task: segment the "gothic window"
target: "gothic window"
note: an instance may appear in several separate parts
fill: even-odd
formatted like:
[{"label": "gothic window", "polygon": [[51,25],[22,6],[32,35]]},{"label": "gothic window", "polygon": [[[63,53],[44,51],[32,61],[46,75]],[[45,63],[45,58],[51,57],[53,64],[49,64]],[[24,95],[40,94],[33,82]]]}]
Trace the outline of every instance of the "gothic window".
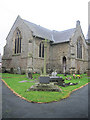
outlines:
[{"label": "gothic window", "polygon": [[15,34],[15,42],[14,46],[15,44],[14,52],[15,54],[20,53],[21,53],[21,33],[19,29],[16,29]]},{"label": "gothic window", "polygon": [[42,57],[44,57],[44,45],[43,43],[42,50]]},{"label": "gothic window", "polygon": [[40,42],[39,49],[39,57],[41,57],[41,44]]},{"label": "gothic window", "polygon": [[42,43],[40,43],[39,48],[39,57],[45,58],[44,57],[44,44]]},{"label": "gothic window", "polygon": [[77,58],[83,59],[82,58],[82,44],[80,38],[77,42]]},{"label": "gothic window", "polygon": [[63,60],[63,73],[65,73],[66,69],[66,57],[64,55]]}]

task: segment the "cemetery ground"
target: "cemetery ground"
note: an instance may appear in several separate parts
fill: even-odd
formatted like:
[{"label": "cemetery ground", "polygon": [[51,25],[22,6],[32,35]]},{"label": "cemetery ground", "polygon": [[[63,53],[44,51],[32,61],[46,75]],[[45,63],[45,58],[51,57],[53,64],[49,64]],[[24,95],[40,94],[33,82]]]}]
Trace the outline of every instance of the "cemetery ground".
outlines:
[{"label": "cemetery ground", "polygon": [[[14,93],[18,96],[21,97],[21,98],[31,102],[42,103],[47,103],[55,101],[60,101],[62,99],[69,97],[70,94],[74,91],[82,87],[88,83],[89,81],[90,83],[90,80],[88,80],[88,76],[85,74],[79,75],[81,76],[80,80],[79,78],[75,79],[74,80],[73,75],[69,75],[65,76],[63,74],[59,74],[56,76],[60,76],[64,79],[65,79],[65,83],[70,83],[68,82],[74,83],[78,83],[77,85],[65,86],[67,87],[58,86],[60,87],[62,91],[58,92],[44,91],[27,91],[28,87],[29,88],[37,82],[38,82],[38,77],[39,79],[40,74],[33,73],[33,75],[32,73],[33,79],[29,79],[25,76],[27,75],[12,74],[4,73],[2,73],[2,80],[6,82],[5,83],[13,92]],[[65,78],[69,78],[67,77],[71,77],[71,80],[66,80]]]}]

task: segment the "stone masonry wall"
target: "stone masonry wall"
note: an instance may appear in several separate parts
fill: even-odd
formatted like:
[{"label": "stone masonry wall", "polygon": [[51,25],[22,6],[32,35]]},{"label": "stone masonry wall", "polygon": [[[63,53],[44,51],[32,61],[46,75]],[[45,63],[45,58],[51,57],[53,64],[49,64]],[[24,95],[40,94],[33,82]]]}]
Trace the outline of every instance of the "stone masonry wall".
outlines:
[{"label": "stone masonry wall", "polygon": [[[34,49],[33,47],[33,67],[34,71],[36,71],[40,73],[41,72],[41,68],[42,70],[44,67],[44,58],[40,57],[39,56],[39,46],[42,41],[42,39],[38,38],[34,38],[33,41],[34,42],[33,45]],[[49,49],[50,45],[48,42],[47,47],[47,57],[46,60],[47,58],[47,63],[49,63]]]},{"label": "stone masonry wall", "polygon": [[[70,46],[71,46],[70,50],[71,56],[70,54],[71,61],[70,59],[71,67],[70,65],[71,69],[73,67],[75,67],[77,73],[79,71],[81,73],[82,73],[86,72],[88,64],[88,52],[87,45],[85,41],[85,39],[81,30],[81,28],[80,24],[77,24],[76,27],[76,31],[74,35],[72,37],[70,41]],[[82,59],[78,58],[77,57],[77,42],[78,38],[80,38],[82,42]]]},{"label": "stone masonry wall", "polygon": [[[32,39],[32,33],[25,24],[20,17],[18,17],[15,22],[11,30],[6,39],[7,43],[6,41],[6,44],[3,57],[2,60],[3,58],[3,67],[7,68],[7,70],[11,70],[9,69],[14,68],[16,71],[17,67],[20,67],[23,72],[24,69],[24,72],[27,67],[28,50],[28,44],[30,39]],[[21,32],[22,37],[21,42],[21,53],[15,54],[14,53],[14,33],[16,29],[17,27]]]},{"label": "stone masonry wall", "polygon": [[69,65],[69,43],[61,43],[59,44],[55,44],[51,45],[50,49],[52,49],[51,53],[49,54],[51,55],[50,58],[50,62],[52,66],[53,71],[56,70],[58,71],[56,72],[61,72],[62,74],[63,70],[63,58],[65,55],[66,59],[66,71],[68,71]]}]

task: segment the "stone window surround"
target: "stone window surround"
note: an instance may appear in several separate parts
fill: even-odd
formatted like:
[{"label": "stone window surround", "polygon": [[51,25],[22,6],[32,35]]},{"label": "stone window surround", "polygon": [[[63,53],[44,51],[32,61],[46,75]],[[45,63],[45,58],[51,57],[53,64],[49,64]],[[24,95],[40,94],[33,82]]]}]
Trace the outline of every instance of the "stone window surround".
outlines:
[{"label": "stone window surround", "polygon": [[[16,55],[14,56],[19,56],[21,53],[21,39],[22,41],[21,30],[20,32],[19,28],[16,28],[15,33],[14,31],[14,35],[13,39],[14,37],[13,42],[14,42],[13,45],[13,56]],[[16,43],[15,44],[15,42],[16,42]]]},{"label": "stone window surround", "polygon": [[[77,49],[75,50],[77,50],[77,54],[76,59],[81,60],[83,59],[83,48],[82,39],[80,35],[77,39],[77,41],[76,45]],[[77,45],[81,45],[79,46]],[[79,47],[79,49],[77,48]],[[78,43],[79,43],[80,44],[78,44]],[[79,53],[78,54],[78,52],[79,52]],[[81,53],[80,54],[80,52],[81,52]]]},{"label": "stone window surround", "polygon": [[40,41],[39,48],[39,58],[45,59],[44,58],[44,44],[41,42]]}]

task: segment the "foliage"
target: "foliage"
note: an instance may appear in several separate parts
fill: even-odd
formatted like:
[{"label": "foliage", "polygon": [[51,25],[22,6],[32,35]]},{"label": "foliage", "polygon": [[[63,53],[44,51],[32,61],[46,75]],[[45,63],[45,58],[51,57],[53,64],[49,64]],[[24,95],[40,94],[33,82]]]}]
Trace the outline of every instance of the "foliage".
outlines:
[{"label": "foliage", "polygon": [[[88,83],[88,76],[87,78],[86,74],[79,75],[82,76],[80,79],[76,78],[78,79],[74,79],[73,76],[74,75],[70,75],[64,76],[63,74],[59,74],[57,75],[63,77],[64,80],[67,77],[71,77],[71,80],[65,80],[65,83],[71,82],[74,83],[78,83],[78,85],[76,85],[64,87],[59,86],[62,90],[62,92],[58,92],[42,91],[27,91],[27,89],[31,87],[31,86],[35,84],[34,80],[37,80],[38,82],[38,78],[40,75],[35,73],[31,76],[33,76],[33,80],[26,78],[26,75],[13,74],[3,73],[2,75],[2,79],[5,80],[5,81],[10,87],[11,88],[17,93],[23,97],[29,100],[29,101],[38,102],[47,102],[58,101],[67,97],[73,90],[78,88],[87,83]],[[26,80],[29,82],[23,82],[21,83],[19,82],[24,80]],[[33,82],[30,82],[31,81]]]}]

